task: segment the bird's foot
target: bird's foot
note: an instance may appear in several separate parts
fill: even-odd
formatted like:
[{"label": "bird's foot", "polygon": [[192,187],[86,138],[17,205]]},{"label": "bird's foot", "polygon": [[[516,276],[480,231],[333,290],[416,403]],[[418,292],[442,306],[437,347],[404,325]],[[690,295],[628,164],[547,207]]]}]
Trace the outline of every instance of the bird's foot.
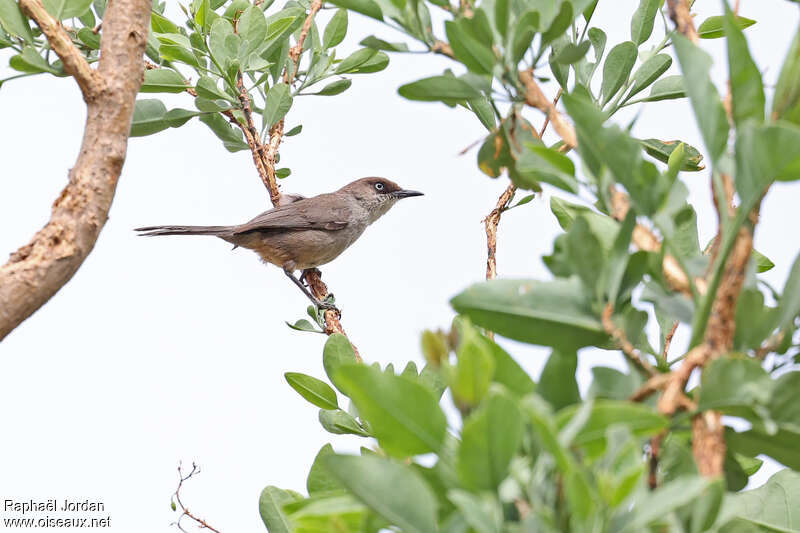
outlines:
[{"label": "bird's foot", "polygon": [[341,311],[336,307],[335,303],[335,299],[333,294],[328,294],[323,301],[317,301],[317,307],[322,310],[332,310],[336,312],[341,317]]},{"label": "bird's foot", "polygon": [[315,273],[318,277],[321,275],[319,270],[315,268],[309,268],[311,269],[306,269],[301,271],[301,274],[299,278],[301,282],[302,282],[307,286],[309,286],[309,283],[307,279],[307,275],[311,273]]}]

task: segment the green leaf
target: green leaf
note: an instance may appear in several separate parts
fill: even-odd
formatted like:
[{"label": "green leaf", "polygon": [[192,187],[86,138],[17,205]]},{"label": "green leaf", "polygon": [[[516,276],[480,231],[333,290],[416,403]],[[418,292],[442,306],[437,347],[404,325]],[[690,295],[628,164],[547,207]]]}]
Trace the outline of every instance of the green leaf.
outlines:
[{"label": "green leaf", "polygon": [[178,27],[168,19],[162,15],[152,10],[151,15],[151,27],[154,33],[179,33],[180,31]]},{"label": "green leaf", "polygon": [[637,46],[633,42],[627,41],[614,46],[611,50],[606,58],[603,68],[603,78],[601,86],[602,104],[604,107],[626,82],[636,61],[637,55]]},{"label": "green leaf", "polygon": [[672,58],[666,54],[656,54],[647,59],[637,70],[633,76],[633,85],[630,91],[625,98],[626,101],[649,86],[659,78],[672,64]]},{"label": "green leaf", "polygon": [[323,493],[344,488],[328,469],[325,463],[327,457],[335,455],[332,445],[328,443],[320,449],[315,458],[308,475],[306,485],[309,495],[313,495],[316,493]]},{"label": "green leaf", "polygon": [[596,366],[591,368],[593,379],[589,391],[588,396],[592,398],[616,400],[626,400],[635,392],[636,386],[636,380],[632,375],[623,373],[616,369],[608,367],[600,367]]},{"label": "green leaf", "polygon": [[631,39],[636,45],[640,45],[649,39],[652,33],[655,18],[660,4],[660,0],[640,0],[640,3],[631,20]]},{"label": "green leaf", "polygon": [[199,97],[205,98],[210,100],[225,99],[223,100],[233,101],[233,98],[223,90],[219,89],[215,80],[207,76],[201,76],[198,80],[195,89]]},{"label": "green leaf", "polygon": [[754,249],[752,255],[754,261],[756,265],[756,273],[762,273],[771,270],[775,266],[773,262],[767,257],[761,253]]},{"label": "green leaf", "polygon": [[578,137],[578,151],[594,175],[600,176],[603,164],[610,170],[615,180],[625,186],[637,211],[641,214],[651,215],[664,203],[671,184],[658,171],[654,164],[643,159],[639,143],[617,125],[604,126],[607,115],[588,99],[573,95],[565,94],[562,99],[570,115],[574,119]]},{"label": "green leaf", "polygon": [[567,257],[590,295],[593,291],[596,299],[598,299],[603,288],[599,282],[605,265],[605,254],[599,240],[592,232],[587,221],[583,218],[578,218],[571,226],[567,234],[566,245]]},{"label": "green leaf", "polygon": [[550,203],[551,210],[557,219],[560,226],[567,232],[574,222],[580,218],[584,218],[588,224],[592,232],[600,241],[603,246],[604,250],[610,250],[615,242],[620,227],[619,223],[609,216],[602,214],[584,206],[568,202],[560,198],[553,196]]},{"label": "green leaf", "polygon": [[366,61],[348,71],[354,74],[363,74],[381,71],[387,67],[389,63],[389,57],[384,53],[379,51]]},{"label": "green leaf", "polygon": [[335,71],[338,74],[346,73],[354,71],[358,67],[373,58],[377,54],[376,50],[369,48],[363,48],[353,53],[342,61],[336,68]]},{"label": "green leaf", "polygon": [[510,10],[510,6],[511,2],[508,0],[496,0],[494,10],[494,20],[496,28],[505,41],[507,35]]},{"label": "green leaf", "polygon": [[267,92],[265,106],[263,112],[263,124],[265,129],[271,127],[283,118],[292,106],[293,99],[290,93],[290,89],[288,85],[282,82],[272,86]]},{"label": "green leaf", "polygon": [[343,365],[348,365],[357,362],[356,355],[350,342],[347,337],[338,333],[336,333],[329,336],[325,344],[323,352],[323,366],[328,377],[335,386],[341,391],[342,389],[334,378],[339,368]]},{"label": "green leaf", "polygon": [[347,32],[348,20],[347,9],[338,9],[325,28],[323,36],[323,48],[327,50],[328,49],[336,46],[342,42]]},{"label": "green leaf", "polygon": [[398,89],[398,93],[402,96],[410,100],[427,101],[432,101],[465,100],[474,98],[478,98],[483,95],[464,80],[450,76],[434,76],[403,85]]},{"label": "green leaf", "polygon": [[234,30],[231,22],[221,17],[214,20],[211,25],[208,40],[208,48],[213,57],[224,67],[227,61],[231,59],[232,55],[226,46],[226,41],[230,36],[234,35]]},{"label": "green leaf", "polygon": [[518,160],[516,167],[517,172],[513,177],[514,184],[521,188],[532,189],[537,189],[539,182],[544,182],[574,194],[578,193],[579,185],[575,175],[575,169],[574,164],[569,157],[558,151],[544,146],[527,143]]},{"label": "green leaf", "polygon": [[772,381],[767,373],[756,360],[745,357],[728,356],[715,359],[703,370],[698,409],[703,410],[713,409],[722,411],[728,414],[739,414],[738,408],[744,408],[749,409],[760,405],[765,406],[771,393]]},{"label": "green leaf", "polygon": [[800,253],[794,261],[783,290],[782,296],[778,305],[778,327],[782,329],[789,325],[794,318],[800,313]]},{"label": "green leaf", "polygon": [[286,491],[273,486],[267,486],[261,493],[259,501],[259,512],[264,523],[270,533],[292,533],[292,529],[286,516],[283,511],[283,506],[295,500],[290,493]]},{"label": "green leaf", "polygon": [[679,168],[683,171],[699,171],[705,169],[705,166],[701,164],[703,156],[697,149],[678,140],[664,141],[652,139],[644,139],[639,141],[647,153],[651,156],[663,162],[668,163],[673,152],[681,145],[684,152],[681,165]]},{"label": "green leaf", "polygon": [[736,158],[737,172],[735,178],[736,189],[745,205],[752,205],[763,193],[774,179],[788,181],[800,179],[800,154],[796,149],[800,140],[800,127],[790,123],[779,122],[759,126],[749,123],[739,129],[736,141]]},{"label": "green leaf", "polygon": [[474,411],[464,423],[461,442],[458,451],[457,468],[462,481],[471,489],[494,491],[507,476],[509,465],[521,442],[523,427],[522,415],[515,401],[500,389],[492,392],[478,410]]},{"label": "green leaf", "polygon": [[558,410],[564,407],[581,402],[581,400],[576,379],[577,361],[577,352],[562,352],[558,350],[553,350],[544,367],[539,381],[538,394],[550,403],[554,410]]},{"label": "green leaf", "polygon": [[602,343],[607,337],[602,325],[586,299],[582,285],[576,280],[564,280],[558,279],[548,282],[529,280],[494,280],[473,285],[452,299],[451,304],[456,311],[467,316],[476,324],[506,337],[525,342],[567,349]]},{"label": "green leaf", "polygon": [[224,147],[230,152],[250,149],[246,142],[245,143],[240,129],[234,128],[222,115],[215,113],[210,114],[205,114],[200,116],[199,120],[208,126],[223,143]]},{"label": "green leaf", "polygon": [[302,130],[303,126],[299,125],[292,128],[284,134],[284,136],[289,137],[299,134]]},{"label": "green leaf", "polygon": [[[93,32],[93,30],[87,27],[79,29],[77,34],[80,41],[90,48],[95,50],[99,50],[101,42],[100,35]],[[150,71],[146,69],[145,74]],[[91,11],[87,12],[91,14]]]},{"label": "green leaf", "polygon": [[[605,451],[606,445],[607,429],[614,424],[621,424],[626,426],[635,437],[644,437],[652,435],[667,427],[668,420],[646,405],[624,401],[604,400],[596,400],[586,423],[579,429],[572,442],[573,446],[583,446],[591,457],[597,457]],[[580,408],[580,404],[574,404],[559,411],[556,416],[556,423],[559,429],[563,429]]]},{"label": "green leaf", "polygon": [[311,322],[306,319],[299,319],[293,324],[286,322],[286,323],[290,328],[299,331],[319,333],[324,333],[314,326]]},{"label": "green leaf", "polygon": [[539,12],[534,10],[529,10],[519,17],[514,25],[514,31],[512,41],[512,45],[510,49],[512,62],[516,64],[520,62],[522,58],[530,47],[532,41],[538,30],[539,22]]},{"label": "green leaf", "polygon": [[772,419],[782,427],[795,432],[800,433],[800,402],[797,402],[797,392],[800,386],[800,372],[794,371],[782,375],[775,381],[768,407]]},{"label": "green leaf", "polygon": [[194,67],[198,67],[199,63],[197,58],[190,49],[174,44],[163,44],[159,47],[158,51],[162,59],[169,61],[177,61]]},{"label": "green leaf", "polygon": [[493,341],[485,337],[482,337],[483,341],[488,345],[490,353],[494,360],[494,372],[492,377],[492,381],[503,385],[512,393],[520,397],[535,391],[536,385],[530,377],[525,371],[505,350]]},{"label": "green leaf", "polygon": [[[787,469],[776,472],[764,485],[755,489],[727,495],[721,515],[726,519],[735,519],[720,530],[729,533],[735,531],[757,531],[788,532],[800,530],[800,473]],[[751,528],[737,529],[731,526],[737,522],[742,522]],[[725,523],[722,517],[717,523]]]},{"label": "green leaf", "polygon": [[476,115],[483,125],[490,131],[494,130],[497,124],[495,114],[490,101],[484,96],[468,100],[467,103],[470,108]]},{"label": "green leaf", "polygon": [[140,92],[147,93],[156,93],[160,92],[167,93],[180,93],[186,90],[188,87],[182,76],[178,73],[169,69],[154,69],[150,70],[146,70],[144,76],[144,81],[140,88]]},{"label": "green leaf", "polygon": [[392,374],[386,374],[372,367],[358,364],[338,367],[334,381],[355,404],[361,417],[370,424],[371,431],[378,440],[380,445],[387,453],[402,457],[438,451],[445,436],[446,428],[446,420],[444,414],[438,404],[438,400],[430,390],[414,380]]},{"label": "green leaf", "polygon": [[590,41],[586,40],[578,45],[572,43],[568,43],[562,48],[558,52],[553,58],[553,61],[563,64],[572,64],[577,62],[585,56],[591,45]]},{"label": "green leaf", "polygon": [[633,533],[647,530],[647,525],[663,518],[668,513],[696,500],[705,490],[710,482],[700,477],[687,475],[663,485],[651,492],[647,493],[636,502],[632,510],[620,508],[619,513],[624,513],[624,519],[627,523],[623,531],[627,533]]},{"label": "green leaf", "polygon": [[712,63],[712,57],[679,33],[672,37],[683,75],[686,91],[690,98],[697,122],[713,165],[726,148],[728,133],[728,123],[726,114],[718,93],[710,78],[709,73]]},{"label": "green leaf", "polygon": [[238,32],[244,42],[240,53],[242,57],[246,57],[262,45],[267,35],[267,23],[261,9],[256,6],[249,6],[242,14],[239,18],[237,26]]},{"label": "green leaf", "polygon": [[[713,39],[722,37],[726,35],[725,16],[711,16],[704,21],[698,28],[697,31],[700,38],[707,39]],[[756,21],[745,17],[737,16],[735,18],[735,24],[740,30],[748,27],[756,23]]]},{"label": "green leaf", "polygon": [[165,119],[167,109],[161,100],[153,99],[136,100],[133,116],[130,136],[134,137],[150,135],[168,128],[169,124]]},{"label": "green leaf", "polygon": [[316,378],[301,373],[287,372],[284,376],[290,386],[294,389],[305,399],[316,406],[326,410],[333,410],[338,408],[337,396],[334,390],[326,383]]},{"label": "green leaf", "polygon": [[740,28],[735,23],[733,13],[726,7],[727,15],[724,19],[724,28],[727,35],[729,73],[730,87],[732,99],[732,113],[734,122],[738,125],[752,119],[760,123],[764,121],[765,99],[761,74],[749,52],[747,42]]},{"label": "green leaf", "polygon": [[800,31],[797,31],[784,61],[776,86],[772,104],[772,120],[784,119],[800,125],[800,85],[796,80],[800,79]]},{"label": "green leaf", "polygon": [[334,455],[326,458],[325,463],[331,473],[355,496],[379,515],[406,533],[433,533],[437,532],[436,521],[436,497],[422,477],[409,467],[386,459],[372,456],[356,456]]},{"label": "green leaf", "polygon": [[495,61],[495,56],[491,49],[485,45],[472,35],[469,28],[469,21],[465,19],[459,19],[456,21],[445,21],[446,33],[456,59],[463,63],[470,70],[479,74],[491,74]]},{"label": "green leaf", "polygon": [[462,323],[459,332],[461,337],[459,345],[456,351],[457,357],[457,362],[452,375],[450,385],[455,403],[462,409],[470,408],[478,405],[488,391],[494,369],[494,360],[489,352],[489,348],[475,329],[467,323]]},{"label": "green leaf", "polygon": [[22,13],[18,3],[13,0],[0,0],[0,24],[4,30],[10,34],[23,39],[27,43],[33,42],[33,36],[27,19]]},{"label": "green leaf", "polygon": [[22,72],[33,73],[46,72],[57,75],[61,75],[61,71],[50,65],[39,53],[34,47],[26,45],[23,49],[21,54],[12,56],[9,61],[9,66],[18,71]]},{"label": "green leaf", "polygon": [[494,496],[489,494],[483,495],[473,494],[464,490],[452,489],[447,494],[449,500],[454,503],[461,513],[468,524],[473,528],[476,533],[501,533],[503,524],[503,516],[502,509]]},{"label": "green leaf", "polygon": [[92,0],[42,0],[46,10],[58,20],[62,20],[70,18],[76,18],[81,16],[89,10],[92,4]]},{"label": "green leaf", "polygon": [[402,42],[388,42],[373,36],[368,36],[359,43],[362,46],[377,50],[381,50],[393,52],[408,52],[409,50],[407,44]]},{"label": "green leaf", "polygon": [[726,428],[725,437],[726,445],[733,451],[751,457],[755,457],[759,455],[766,455],[795,470],[800,470],[800,453],[798,453],[797,443],[800,442],[800,433],[788,430],[780,429],[775,434],[768,434],[755,429],[739,432]]},{"label": "green leaf", "polygon": [[370,436],[352,415],[340,409],[334,410],[323,410],[319,411],[319,421],[325,430],[333,434],[352,434],[364,437]]},{"label": "green leaf", "polygon": [[383,14],[381,9],[377,3],[372,0],[331,0],[331,3],[340,7],[348,9],[379,20],[383,20]]},{"label": "green leaf", "polygon": [[543,30],[541,37],[541,46],[544,46],[548,43],[552,42],[562,35],[571,25],[576,15],[573,11],[573,7],[571,2],[562,2],[558,13],[549,25],[545,25],[543,20],[541,31]]},{"label": "green leaf", "polygon": [[311,94],[315,95],[330,96],[339,94],[345,91],[352,85],[352,81],[348,79],[341,79],[335,81],[328,84],[319,91]]},{"label": "green leaf", "polygon": [[683,80],[683,76],[677,75],[665,77],[657,81],[652,87],[649,96],[633,101],[629,101],[626,105],[636,103],[658,101],[672,99],[682,98],[686,97],[686,92]]}]

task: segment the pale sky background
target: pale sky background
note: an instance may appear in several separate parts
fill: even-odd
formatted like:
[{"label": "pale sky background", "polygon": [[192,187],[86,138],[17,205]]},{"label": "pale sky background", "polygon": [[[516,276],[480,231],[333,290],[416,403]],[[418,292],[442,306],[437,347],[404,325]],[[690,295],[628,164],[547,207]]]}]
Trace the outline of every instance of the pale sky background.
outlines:
[{"label": "pale sky background", "polygon": [[[113,531],[168,531],[176,516],[169,507],[178,461],[199,463],[204,471],[182,491],[185,504],[222,531],[264,531],[256,506],[261,489],[269,484],[305,492],[305,476],[318,449],[328,441],[343,451],[369,442],[354,436],[330,436],[317,423],[317,410],[296,394],[282,377],[289,370],[324,377],[320,356],[325,336],[292,331],[283,323],[304,317],[307,300],[277,268],[261,264],[255,255],[209,237],[138,239],[131,228],[157,224],[226,224],[244,222],[266,208],[267,197],[248,152],[231,153],[196,119],[183,127],[132,140],[111,215],[95,249],[71,282],[0,344],[0,393],[5,431],[0,458],[1,499],[87,499],[104,501]],[[297,98],[286,125],[304,124],[303,134],[285,140],[281,159],[294,173],[282,183],[285,191],[311,195],[332,190],[358,177],[382,175],[427,195],[401,202],[323,273],[343,310],[343,324],[366,360],[403,365],[411,359],[422,365],[418,336],[424,328],[448,327],[453,316],[447,300],[485,274],[485,238],[481,221],[508,182],[489,179],[477,169],[475,150],[460,158],[457,152],[486,133],[475,117],[463,109],[406,101],[396,94],[398,85],[459,66],[439,56],[394,54],[386,72],[353,77],[353,86],[341,96]],[[43,225],[78,153],[86,111],[74,80],[39,76],[10,82],[1,88],[3,177],[0,181],[0,251],[11,254]],[[550,252],[559,228],[548,207],[551,188],[543,196],[503,217],[498,240],[498,269],[501,277],[549,277],[539,257]],[[800,185],[773,186],[764,203],[755,246],[777,264],[764,278],[781,288],[800,244]],[[757,62],[771,87],[798,23],[798,5],[779,0],[742,1],[741,14],[759,20],[746,33]],[[639,137],[678,138],[702,148],[687,100],[649,104],[634,129]],[[592,23],[610,33],[606,50],[629,37],[629,18],[638,2],[603,0]],[[715,225],[707,174],[683,174],[700,220],[701,243],[713,236]],[[352,13],[348,35],[336,54],[343,58],[367,34],[402,41],[391,29]],[[584,350],[578,363],[581,387],[587,390],[592,365],[621,365],[618,353]],[[510,342],[501,343],[537,377],[548,351]],[[727,76],[722,39],[702,43],[715,56],[715,79],[721,87]],[[698,20],[720,12],[720,2],[697,1]],[[171,105],[192,108],[188,94],[168,98]],[[685,334],[673,347],[673,357],[685,346]],[[662,38],[662,25],[657,18],[653,40]],[[539,126],[543,116],[531,110],[528,117]]]}]

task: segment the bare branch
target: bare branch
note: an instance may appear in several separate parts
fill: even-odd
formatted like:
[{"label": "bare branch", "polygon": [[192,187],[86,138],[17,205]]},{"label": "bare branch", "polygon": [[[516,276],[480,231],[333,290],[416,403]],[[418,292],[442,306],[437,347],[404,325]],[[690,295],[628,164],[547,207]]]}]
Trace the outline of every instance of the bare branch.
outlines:
[{"label": "bare branch", "polygon": [[486,280],[495,279],[497,274],[496,267],[496,247],[497,231],[501,216],[503,212],[508,206],[517,188],[511,183],[500,196],[494,208],[484,220],[487,239],[487,257]]},{"label": "bare branch", "polygon": [[187,533],[181,524],[182,518],[187,517],[195,522],[200,529],[207,529],[215,533],[220,533],[220,531],[210,525],[204,520],[191,513],[189,509],[185,507],[181,499],[180,491],[184,483],[196,475],[200,473],[200,468],[193,462],[192,467],[188,474],[184,474],[180,463],[178,467],[178,476],[179,480],[177,488],[173,494],[172,501],[174,510],[180,510],[181,514],[177,521],[173,523],[179,530]]},{"label": "bare branch", "polygon": [[88,102],[96,97],[104,88],[104,84],[100,75],[92,69],[81,52],[74,46],[72,41],[62,24],[48,13],[41,0],[20,0],[20,7],[23,12],[35,21],[47,38],[51,47],[61,60],[64,66],[64,70],[76,80],[83,94],[84,100]]},{"label": "bare branch", "polygon": [[101,53],[98,71],[91,70],[71,43],[64,41],[63,27],[46,17],[39,0],[22,0],[25,9],[37,22],[64,63],[80,85],[87,103],[87,117],[82,144],[76,164],[69,172],[69,182],[53,204],[50,221],[27,244],[12,254],[8,262],[0,268],[0,340],[51,298],[74,274],[91,251],[106,221],[125,158],[136,94],[143,79],[143,55],[149,28],[151,4],[148,0],[113,0],[107,8],[101,42]]}]

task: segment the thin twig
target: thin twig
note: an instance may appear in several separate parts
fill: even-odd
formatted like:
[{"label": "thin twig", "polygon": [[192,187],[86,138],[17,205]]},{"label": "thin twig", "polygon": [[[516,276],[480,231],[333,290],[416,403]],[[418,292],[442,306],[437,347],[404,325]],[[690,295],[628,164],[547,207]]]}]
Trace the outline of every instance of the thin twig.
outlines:
[{"label": "thin twig", "polygon": [[[537,136],[541,139],[544,135],[548,126],[550,123],[550,116],[549,114],[545,116],[545,121],[542,128]],[[555,107],[563,93],[563,88],[559,88],[558,92],[552,103],[553,107]]]},{"label": "thin twig", "polygon": [[627,338],[625,332],[614,324],[612,318],[614,307],[612,303],[608,302],[604,308],[602,315],[602,323],[605,330],[608,334],[614,338],[622,352],[625,354],[630,361],[651,377],[658,374],[657,370],[645,359]]},{"label": "thin twig", "polygon": [[673,324],[671,328],[665,337],[664,346],[662,354],[662,360],[667,363],[668,360],[668,355],[672,340],[674,336],[679,325],[679,321],[676,320]]},{"label": "thin twig", "polygon": [[567,149],[573,148],[577,146],[577,137],[574,128],[556,108],[555,104],[548,99],[544,94],[533,76],[533,72],[531,69],[519,72],[519,78],[525,88],[525,101],[527,105],[538,109],[545,113],[554,128],[565,144]]},{"label": "thin twig", "polygon": [[215,533],[220,533],[220,531],[210,525],[204,520],[191,513],[189,509],[185,507],[181,499],[180,494],[181,489],[184,483],[190,479],[195,475],[200,473],[200,468],[194,463],[192,463],[192,468],[190,472],[184,475],[182,468],[182,464],[179,463],[178,469],[178,475],[179,481],[172,498],[173,508],[179,508],[181,514],[177,521],[173,523],[179,530],[188,533],[183,527],[181,522],[184,517],[187,517],[194,521],[200,529],[207,529]]},{"label": "thin twig", "polygon": [[502,213],[507,209],[508,205],[516,191],[516,188],[512,182],[500,196],[494,208],[484,220],[487,239],[487,257],[486,280],[495,279],[497,274],[496,265],[496,247],[497,231]]}]

